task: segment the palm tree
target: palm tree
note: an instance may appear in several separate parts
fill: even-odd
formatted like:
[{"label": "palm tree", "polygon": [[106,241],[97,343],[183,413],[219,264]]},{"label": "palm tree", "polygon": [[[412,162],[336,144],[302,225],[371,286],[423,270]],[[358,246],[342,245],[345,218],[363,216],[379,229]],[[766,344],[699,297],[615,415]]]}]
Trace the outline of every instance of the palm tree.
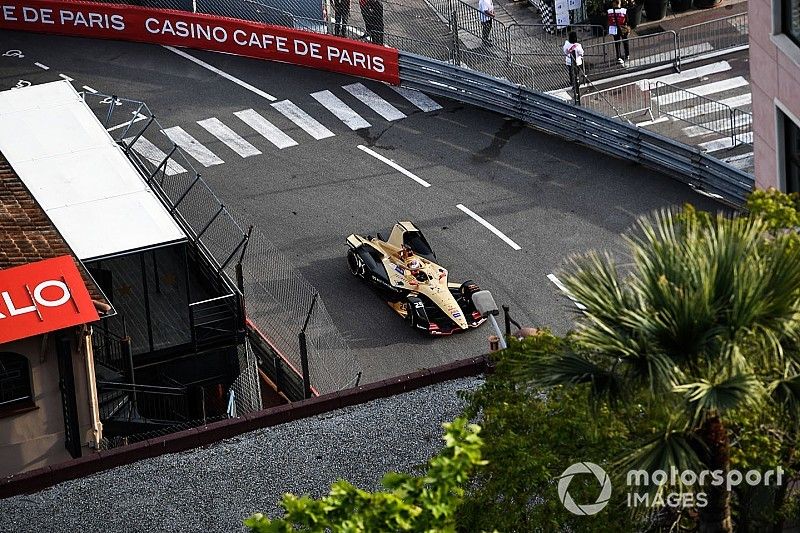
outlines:
[{"label": "palm tree", "polygon": [[[585,306],[574,334],[574,350],[553,355],[533,357],[521,363],[521,371],[537,386],[589,383],[593,401],[616,403],[648,400],[650,408],[665,410],[672,416],[670,424],[644,448],[626,457],[620,464],[641,470],[702,469],[730,471],[729,421],[740,410],[775,406],[797,421],[800,392],[800,357],[797,349],[800,332],[800,260],[794,233],[772,233],[760,219],[699,215],[690,210],[678,213],[666,210],[639,221],[637,230],[626,238],[632,261],[620,267],[611,255],[592,253],[572,260],[560,277],[571,294]],[[707,506],[698,510],[701,532],[732,532],[731,493],[723,487],[706,486]]]}]

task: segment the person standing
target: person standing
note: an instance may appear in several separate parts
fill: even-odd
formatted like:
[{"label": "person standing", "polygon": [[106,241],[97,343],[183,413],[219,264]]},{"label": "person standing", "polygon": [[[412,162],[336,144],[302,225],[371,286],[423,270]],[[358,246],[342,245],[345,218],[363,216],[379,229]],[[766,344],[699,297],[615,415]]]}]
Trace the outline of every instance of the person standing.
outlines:
[{"label": "person standing", "polygon": [[563,46],[566,67],[570,81],[570,85],[576,93],[578,77],[575,75],[582,64],[582,59],[584,54],[584,50],[582,46],[578,41],[577,33],[574,31],[570,31],[568,37]]},{"label": "person standing", "polygon": [[[610,8],[607,12],[607,18],[609,33],[613,36],[618,63],[624,66],[629,56],[629,47],[628,38],[630,29],[629,28],[627,18],[627,9],[620,7],[620,0],[613,0]],[[621,54],[620,41],[624,50],[624,56]]]},{"label": "person standing", "polygon": [[334,34],[338,36],[347,36],[347,26],[350,10],[350,0],[334,0],[335,21]]},{"label": "person standing", "polygon": [[375,25],[372,5],[372,0],[359,0],[360,9],[364,23],[366,32],[362,38],[371,40],[374,30]]},{"label": "person standing", "polygon": [[482,44],[489,47],[492,43],[491,36],[492,23],[494,18],[494,9],[492,0],[479,0],[478,4],[479,14],[479,18],[482,28]]},{"label": "person standing", "polygon": [[372,42],[376,44],[383,45],[384,43],[384,8],[381,0],[370,0],[373,4],[372,8],[373,12],[373,20],[374,24],[373,29]]}]

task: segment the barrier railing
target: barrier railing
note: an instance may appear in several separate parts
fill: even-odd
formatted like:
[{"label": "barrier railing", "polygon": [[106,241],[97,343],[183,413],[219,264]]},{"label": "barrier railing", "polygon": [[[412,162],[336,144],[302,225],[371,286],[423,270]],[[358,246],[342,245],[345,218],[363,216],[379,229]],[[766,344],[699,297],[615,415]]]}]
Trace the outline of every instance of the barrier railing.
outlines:
[{"label": "barrier railing", "polygon": [[752,138],[748,134],[752,120],[751,114],[704,96],[695,94],[691,91],[661,82],[654,82],[649,84],[653,99],[656,103],[658,115],[666,115],[693,125],[693,129],[686,132],[689,136],[696,136],[705,131],[731,137],[731,147],[740,144],[752,144]]},{"label": "barrier railing", "polygon": [[682,59],[684,59],[711,52],[748,46],[748,33],[749,29],[747,12],[736,15],[684,27],[679,30],[679,45]]},{"label": "barrier railing", "polygon": [[611,117],[619,118],[629,122],[632,117],[647,115],[653,121],[651,92],[647,89],[643,90],[636,81],[623,85],[588,93],[581,94],[580,101],[581,106]]},{"label": "barrier railing", "polygon": [[511,52],[508,40],[508,27],[496,18],[492,20],[491,25],[485,36],[490,44],[485,43],[483,34],[485,30],[480,18],[484,16],[476,7],[460,0],[450,0],[450,8],[452,29],[468,50],[473,50],[480,48],[486,50],[491,49],[505,60],[510,60]]},{"label": "barrier railing", "polygon": [[[680,70],[680,55],[678,47],[678,34],[674,31],[667,31],[649,35],[630,37],[627,40],[630,51],[630,58],[625,64],[626,71],[642,70],[650,67],[671,64],[676,70]],[[612,40],[601,43],[584,46],[584,63],[587,74],[595,77],[620,70],[617,50],[619,46],[619,55],[624,56],[623,40],[616,42]]]},{"label": "barrier railing", "polygon": [[571,25],[567,27],[559,28],[552,24],[523,24],[515,23],[508,26],[507,31],[512,60],[521,61],[527,61],[530,56],[563,56],[562,47],[564,42],[567,38],[569,31],[576,31],[579,40],[584,46],[605,42],[609,37],[606,35],[604,26],[585,24]]},{"label": "barrier railing", "polygon": [[657,133],[611,119],[598,113],[490,76],[460,68],[413,54],[400,53],[400,73],[403,84],[432,94],[450,98],[520,119],[548,133],[576,142],[582,143],[604,153],[635,162],[671,176],[695,189],[732,205],[742,206],[754,185],[754,177],[710,156],[698,149],[667,138]]}]

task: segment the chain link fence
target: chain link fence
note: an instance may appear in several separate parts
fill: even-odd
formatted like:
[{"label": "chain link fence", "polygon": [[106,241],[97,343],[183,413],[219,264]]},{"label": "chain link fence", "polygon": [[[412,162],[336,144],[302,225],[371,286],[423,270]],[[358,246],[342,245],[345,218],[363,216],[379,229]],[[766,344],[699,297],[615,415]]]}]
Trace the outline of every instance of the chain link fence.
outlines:
[{"label": "chain link fence", "polygon": [[[84,93],[84,99],[115,140],[120,144],[168,209],[203,255],[207,264],[226,280],[231,291],[238,292],[236,266],[241,261],[242,277],[247,317],[261,333],[270,337],[271,343],[298,373],[301,368],[299,335],[317,291],[292,265],[290,261],[258,230],[245,231],[204,180],[187,157],[178,129],[164,128],[144,103],[107,95]],[[319,299],[309,318],[306,332],[311,385],[320,394],[339,390],[353,383],[360,370],[354,355],[334,324],[323,303]],[[248,377],[239,384],[245,387]],[[242,398],[246,404],[253,398]]]}]

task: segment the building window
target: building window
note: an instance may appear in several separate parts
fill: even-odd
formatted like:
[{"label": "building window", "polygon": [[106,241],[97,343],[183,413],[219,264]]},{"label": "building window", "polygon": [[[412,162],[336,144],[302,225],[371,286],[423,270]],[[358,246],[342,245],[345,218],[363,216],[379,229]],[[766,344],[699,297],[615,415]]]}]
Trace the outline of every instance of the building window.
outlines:
[{"label": "building window", "polygon": [[0,352],[0,416],[5,413],[34,405],[31,384],[31,377],[28,360],[25,356],[10,352]]},{"label": "building window", "polygon": [[781,16],[782,26],[781,31],[799,46],[800,46],[800,0],[782,0],[782,11]]},{"label": "building window", "polygon": [[785,174],[786,192],[800,192],[800,127],[796,124],[787,116],[783,114],[782,118],[784,137],[784,145],[783,149],[784,155]]}]

